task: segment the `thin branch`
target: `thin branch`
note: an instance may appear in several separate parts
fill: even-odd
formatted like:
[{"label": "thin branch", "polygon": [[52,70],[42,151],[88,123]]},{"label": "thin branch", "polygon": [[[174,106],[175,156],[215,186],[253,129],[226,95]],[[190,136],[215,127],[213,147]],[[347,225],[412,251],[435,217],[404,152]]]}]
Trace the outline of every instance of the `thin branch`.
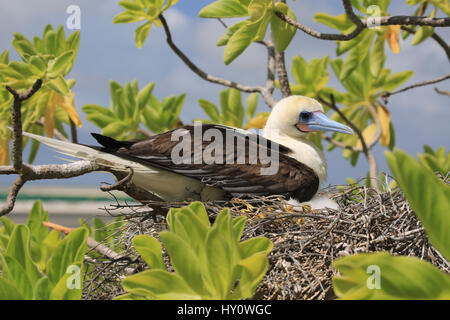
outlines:
[{"label": "thin branch", "polygon": [[78,143],[77,127],[76,126],[74,122],[70,119],[69,118],[70,123],[71,139],[72,143]]},{"label": "thin branch", "polygon": [[441,90],[436,87],[433,89],[437,92],[436,93],[443,95],[448,95],[446,96],[450,97],[450,93],[449,91],[445,91]]},{"label": "thin branch", "polygon": [[[101,243],[90,237],[88,237],[86,243],[88,247],[95,250],[102,255],[114,261],[116,260],[123,259],[123,256],[122,256],[116,252],[105,245]],[[46,221],[41,222],[45,227],[50,228],[59,232],[61,232],[67,235],[73,231],[73,229],[68,227],[63,226],[58,224]],[[129,268],[126,269],[130,269],[125,273],[129,274],[133,273],[135,269]]]},{"label": "thin branch", "polygon": [[275,54],[276,67],[281,91],[282,93],[283,98],[287,97],[291,95],[290,82],[289,84],[288,74],[286,68],[285,57],[284,52],[279,52],[276,49]]},{"label": "thin branch", "polygon": [[23,144],[22,133],[22,129],[21,110],[22,102],[30,98],[33,94],[39,90],[42,84],[42,80],[38,79],[33,85],[30,89],[23,93],[19,93],[15,90],[8,86],[6,88],[13,96],[14,100],[12,109],[11,113],[11,117],[13,136],[12,156],[13,164],[15,170],[20,171],[22,167],[22,148]]},{"label": "thin branch", "polygon": [[[442,37],[441,37],[435,32],[433,32],[433,34],[431,36],[444,50],[446,54],[448,59],[450,60],[450,48],[448,44],[444,41]],[[405,26],[401,26],[401,29],[409,33],[414,34],[417,32],[413,29]]]},{"label": "thin branch", "polygon": [[350,0],[343,0],[343,6],[348,17],[354,22],[356,26],[355,30],[348,34],[336,34],[322,33],[312,29],[303,24],[300,23],[280,12],[276,12],[277,17],[313,37],[324,40],[343,41],[347,41],[356,37],[365,29],[375,24],[380,26],[395,25],[418,25],[422,26],[445,27],[450,26],[450,18],[446,17],[442,18],[418,17],[414,16],[394,16],[378,17],[374,19],[367,19],[361,20],[354,12]]},{"label": "thin branch", "polygon": [[267,46],[268,55],[267,70],[267,74],[266,87],[269,93],[273,94],[275,86],[275,81],[276,63],[275,58],[276,50],[274,42],[274,37],[272,31],[270,30],[269,34],[269,38],[270,40],[266,42]]},{"label": "thin branch", "polygon": [[172,39],[172,36],[167,22],[162,14],[160,14],[159,17],[166,34],[166,40],[169,46],[174,52],[190,69],[200,77],[205,80],[213,83],[222,85],[227,87],[234,88],[240,91],[250,93],[257,92],[261,94],[264,100],[269,107],[273,107],[276,102],[274,98],[266,88],[259,86],[251,86],[243,85],[237,82],[213,76],[205,72],[194,64],[175,44]]},{"label": "thin branch", "polygon": [[[362,145],[362,149],[361,149],[351,146],[344,147],[341,145],[334,144],[339,147],[349,149],[356,152],[362,152],[367,155],[369,149],[364,138],[360,129],[349,119],[346,116],[336,105],[334,97],[331,93],[330,98],[331,102],[329,102],[321,98],[319,98],[320,102],[326,105],[332,109],[339,114],[339,115],[353,130],[358,136],[359,140],[360,140]],[[330,140],[326,139],[330,142],[332,141],[331,137]]]},{"label": "thin branch", "polygon": [[436,79],[427,81],[419,82],[401,89],[391,92],[383,92],[381,96],[384,100],[386,104],[388,99],[388,98],[393,95],[404,92],[408,90],[427,85],[433,84],[444,81],[448,79],[450,79],[450,74],[446,75]]},{"label": "thin branch", "polygon": [[330,97],[331,102],[328,102],[322,99],[319,99],[320,101],[328,106],[339,114],[340,116],[354,131],[357,134],[363,148],[359,148],[345,144],[339,141],[333,139],[324,135],[321,136],[327,141],[338,147],[351,150],[355,152],[363,152],[368,161],[369,165],[369,174],[370,180],[374,183],[371,183],[372,187],[379,192],[378,179],[378,169],[376,160],[372,151],[372,148],[377,144],[381,137],[382,131],[381,122],[379,118],[375,108],[371,105],[368,106],[368,109],[371,114],[374,121],[377,127],[377,131],[373,140],[370,144],[367,143],[361,131],[350,119],[345,116],[336,105],[334,95],[331,94]]},{"label": "thin branch", "polygon": [[129,172],[127,176],[120,180],[116,183],[111,185],[104,185],[100,186],[100,189],[105,192],[109,192],[115,190],[121,190],[129,184],[133,176],[134,172],[134,171],[130,166],[129,168]]}]

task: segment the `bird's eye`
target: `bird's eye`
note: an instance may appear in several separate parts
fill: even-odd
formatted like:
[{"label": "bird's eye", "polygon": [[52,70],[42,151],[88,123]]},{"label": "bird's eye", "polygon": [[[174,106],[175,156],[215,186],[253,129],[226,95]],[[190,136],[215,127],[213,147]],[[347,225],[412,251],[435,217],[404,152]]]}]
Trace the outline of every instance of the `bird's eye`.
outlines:
[{"label": "bird's eye", "polygon": [[302,111],[300,114],[300,120],[303,121],[307,121],[309,120],[311,116],[311,112],[306,111]]}]

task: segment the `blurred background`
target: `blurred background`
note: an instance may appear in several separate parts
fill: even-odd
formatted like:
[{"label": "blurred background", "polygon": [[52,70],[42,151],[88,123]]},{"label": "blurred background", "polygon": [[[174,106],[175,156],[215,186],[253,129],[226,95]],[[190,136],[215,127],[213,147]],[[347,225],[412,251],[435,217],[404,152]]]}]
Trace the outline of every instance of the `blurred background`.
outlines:
[{"label": "blurred background", "polygon": [[[10,61],[19,59],[11,45],[14,32],[19,32],[29,38],[41,34],[46,24],[65,25],[68,17],[66,10],[72,4],[81,8],[81,38],[78,56],[69,77],[77,81],[73,89],[76,105],[84,126],[77,132],[80,143],[95,144],[89,133],[100,130],[87,121],[81,107],[86,104],[95,104],[108,107],[110,103],[109,80],[114,80],[121,84],[137,79],[140,89],[150,82],[157,83],[153,93],[158,98],[186,93],[187,97],[181,115],[181,120],[188,124],[195,118],[206,118],[197,101],[202,98],[218,103],[220,90],[225,88],[204,81],[190,71],[168,47],[162,30],[153,27],[142,49],[136,48],[134,37],[135,24],[112,25],[113,17],[123,11],[116,1],[60,0],[16,1],[0,0],[0,52],[7,48],[10,52]],[[200,0],[181,0],[165,13],[175,42],[197,65],[208,73],[250,85],[261,85],[265,83],[266,71],[266,49],[254,44],[227,67],[223,62],[223,47],[217,47],[215,43],[225,30],[218,20],[198,19],[198,11],[212,1]],[[45,209],[49,211],[52,221],[70,226],[77,225],[76,219],[81,216],[89,217],[106,214],[101,208],[115,201],[111,196],[98,191],[99,184],[104,181],[112,183],[114,178],[110,174],[92,173],[75,179],[30,182],[23,188],[19,203],[9,216],[18,222],[24,220],[34,199],[42,199]],[[427,144],[434,148],[441,146],[450,149],[450,109],[448,97],[436,94],[432,85],[390,97],[388,106],[396,131],[396,146],[414,155],[422,151],[422,145]],[[422,45],[412,47],[409,40],[401,42],[401,52],[397,55],[386,49],[387,58],[385,66],[395,72],[412,70],[416,73],[404,86],[421,81],[434,79],[450,72],[445,52],[429,37]],[[307,59],[326,56],[335,57],[336,42],[315,39],[299,31],[285,54],[289,71],[292,57],[300,55]],[[321,32],[337,32],[313,21],[313,14],[319,11],[335,15],[345,12],[340,1],[318,0],[303,0],[289,3],[299,21]],[[329,178],[326,184],[344,184],[347,177],[362,178],[367,171],[367,162],[362,158],[354,168],[341,156],[341,149],[326,153],[329,169]],[[63,163],[56,153],[41,145],[35,164]],[[407,15],[413,13],[404,1],[391,1],[390,15]],[[9,185],[13,182],[15,177],[0,176],[0,202],[5,199]],[[380,170],[388,170],[381,147],[374,149]],[[331,71],[328,86],[343,89]],[[450,41],[450,32],[444,28],[436,30],[446,41]],[[260,97],[257,111],[269,111]],[[448,81],[435,85],[448,91]],[[66,36],[73,31],[66,29]]]}]

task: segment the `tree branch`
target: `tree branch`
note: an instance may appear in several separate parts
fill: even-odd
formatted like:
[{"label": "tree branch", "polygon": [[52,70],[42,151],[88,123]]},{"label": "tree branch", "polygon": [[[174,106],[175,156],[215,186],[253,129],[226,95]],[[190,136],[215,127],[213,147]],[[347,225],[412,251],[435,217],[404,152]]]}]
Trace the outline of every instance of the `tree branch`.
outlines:
[{"label": "tree branch", "polygon": [[381,96],[386,104],[387,104],[388,100],[389,97],[396,94],[404,92],[411,89],[436,83],[444,81],[448,79],[450,79],[450,73],[446,75],[438,78],[437,79],[420,82],[414,84],[398,90],[392,92],[388,92],[388,91],[382,93]]},{"label": "tree branch", "polygon": [[30,98],[35,93],[39,90],[42,84],[42,80],[38,79],[33,85],[30,89],[23,93],[19,93],[15,90],[8,86],[6,88],[13,96],[14,100],[12,109],[11,114],[11,118],[13,135],[12,158],[13,162],[13,166],[15,170],[20,171],[22,167],[22,150],[23,144],[22,133],[22,129],[21,110],[22,102]]},{"label": "tree branch", "polygon": [[[433,32],[433,33],[431,36],[444,50],[446,54],[448,59],[450,60],[450,48],[448,44],[435,32]],[[405,26],[401,26],[401,29],[409,33],[414,34],[417,32],[413,29]]]},{"label": "tree branch", "polygon": [[166,40],[169,46],[180,59],[195,73],[200,77],[206,81],[232,88],[236,89],[243,92],[252,93],[257,92],[261,94],[265,102],[269,107],[273,107],[276,103],[273,97],[267,89],[263,87],[259,86],[249,86],[243,85],[237,82],[213,76],[205,72],[195,65],[175,44],[172,39],[172,36],[167,22],[162,14],[160,14],[159,17],[166,34]]},{"label": "tree branch", "polygon": [[371,105],[368,106],[368,109],[371,114],[374,121],[376,123],[377,129],[374,140],[368,145],[360,129],[348,118],[343,114],[337,106],[335,102],[334,95],[331,94],[330,97],[331,102],[327,102],[327,101],[320,98],[319,100],[323,103],[328,106],[339,114],[342,119],[351,127],[358,136],[358,137],[361,142],[362,148],[359,148],[345,144],[339,141],[333,139],[325,135],[322,135],[322,138],[336,146],[344,149],[348,149],[354,152],[363,152],[369,164],[369,174],[370,180],[374,183],[371,183],[372,187],[379,192],[378,179],[378,172],[377,163],[373,153],[372,148],[377,144],[381,137],[382,131],[381,122],[379,118],[375,108]]},{"label": "tree branch", "polygon": [[[373,25],[373,19],[367,19],[361,20],[354,12],[350,0],[343,0],[343,4],[347,16],[356,24],[356,29],[348,34],[336,34],[322,33],[312,29],[300,23],[280,12],[276,12],[277,17],[300,30],[313,37],[324,40],[343,41],[347,41],[356,37],[365,29]],[[427,17],[405,16],[388,16],[384,17],[379,17],[375,18],[375,23],[380,26],[395,25],[418,25],[422,26],[445,27],[450,26],[450,18],[433,18]]]},{"label": "tree branch", "polygon": [[433,89],[437,92],[436,93],[443,95],[447,95],[446,96],[450,97],[450,93],[449,91],[445,91],[441,90],[436,87]]}]

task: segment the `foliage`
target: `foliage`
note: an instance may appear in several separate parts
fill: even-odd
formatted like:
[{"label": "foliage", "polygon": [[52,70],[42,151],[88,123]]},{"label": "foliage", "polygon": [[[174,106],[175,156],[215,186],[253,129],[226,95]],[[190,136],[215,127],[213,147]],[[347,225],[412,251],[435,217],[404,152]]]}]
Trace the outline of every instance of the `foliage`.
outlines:
[{"label": "foliage", "polygon": [[33,206],[26,224],[16,224],[6,217],[0,217],[3,226],[0,229],[0,299],[35,299],[39,300],[56,299],[81,299],[81,287],[76,288],[77,282],[81,283],[83,275],[83,261],[86,250],[87,230],[83,228],[75,229],[62,240],[59,231],[50,231],[42,225],[42,221],[48,221],[48,213],[42,209],[42,204],[38,200]]},{"label": "foliage", "polygon": [[126,23],[131,23],[145,21],[145,23],[138,27],[135,31],[135,41],[138,48],[142,47],[153,24],[157,27],[161,27],[161,22],[159,18],[160,14],[178,2],[178,0],[133,0],[129,1],[119,1],[119,5],[127,10],[114,17],[113,23],[117,24]]},{"label": "foliage", "polygon": [[87,114],[87,119],[102,129],[102,134],[119,139],[131,139],[142,136],[139,129],[141,123],[149,130],[154,133],[160,133],[175,128],[180,125],[179,115],[183,106],[186,94],[182,94],[178,96],[169,96],[160,101],[152,94],[155,84],[151,83],[147,84],[143,89],[139,90],[137,81],[136,80],[123,86],[114,81],[110,81],[111,105],[109,109],[101,106],[90,104],[83,106],[82,110]]},{"label": "foliage", "polygon": [[[333,286],[335,293],[339,298],[346,299],[371,299],[375,300],[384,299],[450,299],[450,276],[429,263],[414,257],[400,256],[392,256],[385,252],[380,253],[360,254],[339,259],[335,261],[334,266],[339,272],[340,276],[333,277]],[[375,270],[379,270],[379,282],[380,286],[378,290],[371,277],[377,275]]]},{"label": "foliage", "polygon": [[[62,123],[69,124],[69,119],[73,121],[77,126],[81,126],[81,121],[74,104],[74,95],[71,90],[76,81],[65,78],[72,68],[78,51],[80,32],[76,31],[66,38],[62,24],[55,31],[51,25],[47,25],[44,29],[42,38],[35,36],[32,41],[19,33],[15,33],[11,43],[23,62],[9,61],[9,55],[6,49],[0,56],[0,165],[9,163],[8,149],[9,133],[7,129],[11,121],[10,110],[13,99],[12,95],[6,91],[5,86],[9,86],[16,90],[27,89],[38,79],[42,79],[43,83],[41,89],[30,99],[24,102],[22,112],[24,121],[23,126],[24,130],[38,134],[45,133],[52,138],[55,127],[66,136]],[[34,141],[28,162],[33,161],[40,144]],[[43,117],[44,121],[44,130],[35,123]]]},{"label": "foliage", "polygon": [[450,210],[450,187],[428,170],[412,157],[400,150],[396,150],[393,152],[386,152],[386,159],[392,172],[405,196],[424,227],[431,242],[445,257],[450,258],[450,234],[447,232],[450,227],[450,218],[449,214]]},{"label": "foliage", "polygon": [[[391,256],[387,253],[373,253],[371,254],[360,254],[339,259],[334,264],[335,268],[340,272],[340,276],[333,277],[333,287],[338,297],[346,299],[450,299],[450,276],[428,263],[415,258],[402,256],[396,257]],[[447,260],[450,256],[450,238],[447,231],[450,227],[450,204],[448,200],[450,196],[450,187],[443,182],[411,156],[398,149],[391,152],[386,152],[386,158],[390,168],[411,207],[423,225],[432,245],[443,254]],[[374,266],[379,270],[379,280],[380,288],[374,288],[370,286],[369,268]]]},{"label": "foliage", "polygon": [[418,156],[422,164],[427,168],[433,172],[439,172],[445,176],[450,170],[450,153],[442,146],[435,151],[430,147],[424,144],[424,154],[419,153]]},{"label": "foliage", "polygon": [[163,260],[161,244],[154,238],[146,235],[136,236],[133,240],[133,245],[150,268],[138,274],[126,277],[123,281],[123,287],[128,293],[117,298],[122,299],[234,299],[251,298],[256,287],[266,273],[268,265],[267,255],[273,247],[271,241],[263,237],[252,238],[244,241],[240,241],[246,219],[242,216],[233,219],[228,209],[222,209],[211,226],[205,207],[199,202],[195,202],[187,207],[176,209],[172,208],[168,213],[167,220],[169,231],[160,232],[159,237],[170,258],[171,265],[176,272],[169,272],[166,268]]},{"label": "foliage", "polygon": [[296,28],[277,18],[275,14],[278,10],[296,20],[294,13],[285,3],[278,3],[274,4],[273,0],[218,0],[206,6],[200,11],[199,16],[203,18],[222,18],[249,17],[246,21],[239,22],[228,28],[225,34],[217,42],[217,46],[225,46],[224,55],[224,62],[228,65],[247,49],[252,42],[264,40],[269,24],[274,35],[275,44],[278,51],[281,52],[287,48],[296,32]]},{"label": "foliage", "polygon": [[[200,99],[198,102],[200,106],[210,118],[209,120],[201,120],[204,122],[216,123],[223,124],[235,127],[249,129],[254,128],[259,129],[263,128],[267,119],[269,113],[265,112],[258,113],[255,117],[258,100],[258,94],[254,93],[247,96],[247,107],[245,110],[242,101],[241,92],[235,89],[230,88],[220,92],[220,109],[213,103],[204,99]],[[248,121],[244,126],[244,118],[246,116]]]}]

